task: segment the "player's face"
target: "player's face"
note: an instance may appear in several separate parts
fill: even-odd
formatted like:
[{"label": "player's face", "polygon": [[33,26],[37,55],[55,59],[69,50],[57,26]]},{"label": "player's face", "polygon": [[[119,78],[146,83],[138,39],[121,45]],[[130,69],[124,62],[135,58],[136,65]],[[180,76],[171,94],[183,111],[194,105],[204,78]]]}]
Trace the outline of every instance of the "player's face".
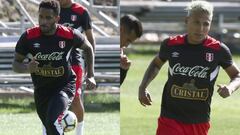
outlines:
[{"label": "player's face", "polygon": [[206,37],[207,36],[210,29],[212,19],[211,16],[206,13],[198,12],[193,12],[190,16],[186,18],[187,29],[188,37],[188,42],[192,44],[198,44],[202,42]]},{"label": "player's face", "polygon": [[121,49],[123,47],[128,47],[128,45],[136,40],[137,38],[136,34],[133,30],[130,32],[125,29],[123,25],[120,32],[120,45]]},{"label": "player's face", "polygon": [[49,35],[54,34],[54,33],[56,29],[56,23],[58,22],[59,18],[59,17],[55,15],[53,10],[52,9],[40,8],[39,13],[39,25],[42,33],[46,35]]}]

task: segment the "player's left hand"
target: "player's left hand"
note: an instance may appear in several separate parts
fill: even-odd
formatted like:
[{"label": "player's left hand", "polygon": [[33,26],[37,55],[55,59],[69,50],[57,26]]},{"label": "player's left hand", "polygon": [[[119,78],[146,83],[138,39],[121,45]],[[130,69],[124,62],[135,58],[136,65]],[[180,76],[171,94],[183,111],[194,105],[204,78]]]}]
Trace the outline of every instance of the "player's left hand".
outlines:
[{"label": "player's left hand", "polygon": [[95,89],[96,87],[96,82],[94,78],[95,77],[89,77],[91,78],[86,78],[86,89],[91,90]]},{"label": "player's left hand", "polygon": [[220,96],[224,98],[229,97],[232,93],[232,91],[228,86],[219,84],[217,86],[218,88],[217,92],[218,92]]},{"label": "player's left hand", "polygon": [[140,104],[144,106],[144,107],[152,105],[152,102],[150,94],[147,89],[144,88],[144,89],[140,87],[139,88],[138,98],[140,103]]}]

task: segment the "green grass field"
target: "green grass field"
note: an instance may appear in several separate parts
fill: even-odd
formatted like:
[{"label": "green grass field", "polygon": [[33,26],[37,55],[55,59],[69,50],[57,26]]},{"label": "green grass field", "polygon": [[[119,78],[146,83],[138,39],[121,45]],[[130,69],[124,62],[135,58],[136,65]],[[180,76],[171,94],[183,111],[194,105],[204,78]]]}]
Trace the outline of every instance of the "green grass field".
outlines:
[{"label": "green grass field", "polygon": [[[130,59],[132,60],[132,64],[127,77],[125,81],[121,87],[121,99],[120,97],[121,105],[120,104],[121,112],[120,117],[121,129],[121,135],[155,135],[157,124],[157,119],[160,113],[160,106],[161,100],[162,90],[167,78],[167,62],[163,67],[158,75],[148,88],[151,94],[153,102],[152,106],[148,107],[142,107],[138,101],[138,87],[143,77],[144,73],[148,66],[148,65],[154,56],[147,54],[133,54],[129,55]],[[239,98],[240,100],[240,91],[236,91],[232,96],[225,99],[221,98],[215,90],[212,100],[211,126],[210,130],[209,135],[240,135],[240,108],[238,108],[240,105]],[[222,68],[218,78],[216,84],[221,83],[225,84],[229,82],[229,80]],[[240,57],[235,55],[234,60],[240,67]]]},{"label": "green grass field", "polygon": [[[25,99],[0,99],[0,135],[42,135],[42,128],[41,123],[36,113],[34,104],[32,98],[27,98]],[[87,96],[85,99],[86,107],[86,111],[84,120],[85,122],[84,135],[119,135],[120,133],[119,100],[119,96],[115,95],[98,95],[96,96]],[[66,133],[66,135],[75,135],[75,131],[70,131],[72,132]]]}]

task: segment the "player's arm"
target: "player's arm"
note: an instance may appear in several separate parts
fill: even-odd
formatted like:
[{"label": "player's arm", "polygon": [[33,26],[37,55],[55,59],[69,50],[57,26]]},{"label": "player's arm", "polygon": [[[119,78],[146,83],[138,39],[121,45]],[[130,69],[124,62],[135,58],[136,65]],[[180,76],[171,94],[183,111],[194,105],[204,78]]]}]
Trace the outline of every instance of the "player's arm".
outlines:
[{"label": "player's arm", "polygon": [[123,69],[121,66],[120,69],[120,84],[121,86],[124,81],[127,75],[128,69]]},{"label": "player's arm", "polygon": [[240,72],[238,68],[235,63],[234,63],[232,59],[232,55],[229,48],[224,44],[222,42],[221,47],[221,49],[219,53],[221,57],[220,62],[219,60],[219,65],[223,68],[230,78],[231,81],[230,82],[228,85],[218,84],[218,92],[221,97],[225,98],[231,95],[234,91],[238,89],[240,85]]},{"label": "player's arm", "polygon": [[142,81],[140,85],[139,89],[144,90],[145,90],[151,81],[155,78],[162,66],[165,62],[162,61],[158,56],[159,55],[156,55],[153,60],[152,60],[145,73]]},{"label": "player's arm", "polygon": [[81,49],[83,50],[86,56],[86,61],[85,61],[87,65],[87,77],[94,77],[94,54],[93,49],[91,45],[88,40],[84,40],[84,41],[80,48]]},{"label": "player's arm", "polygon": [[225,70],[225,71],[228,75],[231,81],[230,82],[228,85],[216,85],[219,87],[218,91],[219,95],[223,97],[224,98],[228,97],[229,96],[240,87],[240,71],[238,67],[237,68],[236,64],[234,64],[230,66],[223,70]]},{"label": "player's arm", "polygon": [[74,43],[76,47],[78,47],[84,51],[86,57],[84,58],[87,60],[85,60],[87,67],[87,80],[86,78],[87,85],[87,89],[94,89],[96,85],[96,83],[94,77],[94,58],[95,58],[92,46],[91,45],[88,40],[84,39],[84,36],[77,30],[75,30],[74,33]]},{"label": "player's arm", "polygon": [[19,73],[29,73],[26,63],[25,65],[23,62],[26,57],[25,56],[18,53],[15,53],[14,56],[14,58],[12,66],[13,71]]},{"label": "player's arm", "polygon": [[147,87],[150,83],[156,76],[159,72],[161,68],[164,64],[165,62],[160,59],[158,55],[156,55],[153,60],[152,60],[145,73],[142,81],[139,87],[139,92],[138,97],[140,102],[143,106],[150,105],[151,105],[151,100],[150,95],[146,88],[147,88]]},{"label": "player's arm", "polygon": [[138,96],[140,102],[143,106],[150,105],[152,101],[151,100],[150,95],[146,88],[150,83],[156,76],[159,72],[159,71],[164,64],[168,59],[169,50],[167,46],[168,40],[169,39],[165,39],[161,44],[159,53],[154,58],[151,62],[146,71],[144,75],[144,77],[139,87],[139,91]]},{"label": "player's arm", "polygon": [[93,32],[92,25],[92,21],[89,13],[87,9],[83,14],[82,18],[83,22],[83,23],[82,25],[85,32],[85,34],[88,40],[92,46],[92,47],[95,52],[95,43],[96,45],[95,40],[95,38]]},{"label": "player's arm", "polygon": [[92,46],[92,47],[95,52],[95,43],[96,45],[94,35],[93,33],[93,30],[91,29],[87,29],[85,32],[85,34],[88,40]]},{"label": "player's arm", "polygon": [[34,58],[30,61],[32,62],[27,63],[24,63],[24,59],[26,58],[25,56],[20,54],[16,52],[14,56],[14,58],[12,66],[14,72],[21,73],[31,73],[35,72],[38,68],[38,64],[39,64]]},{"label": "player's arm", "polygon": [[127,73],[129,69],[131,64],[131,60],[129,60],[127,56],[124,54],[124,49],[126,48],[120,48],[120,53],[121,51],[120,56],[120,86],[122,84],[125,79],[127,75]]},{"label": "player's arm", "polygon": [[31,73],[35,72],[38,68],[38,64],[40,64],[32,58],[32,61],[28,63],[25,63],[24,60],[26,57],[29,51],[27,45],[28,45],[28,41],[26,37],[26,33],[27,32],[23,33],[17,43],[15,50],[14,59],[12,65],[13,72],[14,71],[20,73]]}]

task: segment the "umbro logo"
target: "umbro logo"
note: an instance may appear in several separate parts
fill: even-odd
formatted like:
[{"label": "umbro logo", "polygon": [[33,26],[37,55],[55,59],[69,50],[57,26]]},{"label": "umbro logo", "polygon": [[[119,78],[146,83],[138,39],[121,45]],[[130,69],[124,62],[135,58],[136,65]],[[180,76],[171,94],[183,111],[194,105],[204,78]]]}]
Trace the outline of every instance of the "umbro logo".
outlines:
[{"label": "umbro logo", "polygon": [[172,57],[179,57],[179,53],[177,52],[173,52],[172,55]]},{"label": "umbro logo", "polygon": [[38,43],[34,43],[33,46],[35,48],[39,48],[40,46],[40,44]]}]

